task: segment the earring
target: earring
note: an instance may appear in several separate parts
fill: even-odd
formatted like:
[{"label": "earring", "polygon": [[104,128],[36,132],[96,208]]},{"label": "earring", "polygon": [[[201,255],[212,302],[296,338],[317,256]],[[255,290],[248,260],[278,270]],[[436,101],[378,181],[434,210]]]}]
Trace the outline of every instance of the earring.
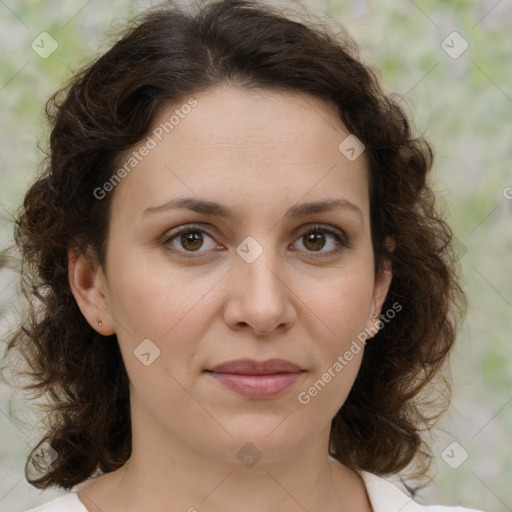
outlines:
[{"label": "earring", "polygon": [[103,323],[102,325],[102,321],[100,317],[98,317],[97,320],[98,326],[101,327],[102,327]]},{"label": "earring", "polygon": [[378,318],[374,315],[372,319],[374,321],[378,320],[376,319]]}]

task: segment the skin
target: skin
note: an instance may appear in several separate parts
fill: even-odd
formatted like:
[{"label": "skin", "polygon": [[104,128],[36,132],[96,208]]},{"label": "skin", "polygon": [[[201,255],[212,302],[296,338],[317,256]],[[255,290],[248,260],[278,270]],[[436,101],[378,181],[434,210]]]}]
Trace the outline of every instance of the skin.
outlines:
[{"label": "skin", "polygon": [[[116,333],[130,381],[133,441],[132,457],[121,469],[81,485],[78,496],[90,511],[225,511],[242,509],[249,512],[371,511],[361,476],[327,455],[331,419],[344,403],[359,370],[363,349],[305,406],[296,397],[320,378],[363,330],[374,327],[392,278],[389,269],[375,276],[370,232],[368,175],[366,154],[351,162],[337,148],[349,134],[328,105],[312,97],[295,93],[240,89],[223,86],[194,95],[198,104],[114,189],[105,269],[84,255],[69,254],[69,280],[78,305],[93,328],[105,335]],[[291,361],[306,369],[298,383],[279,397],[263,399],[244,398],[225,387],[203,371],[223,362],[244,357],[260,360],[277,357]],[[237,211],[233,219],[191,212],[185,209],[142,214],[146,209],[178,197],[192,197],[216,201]],[[343,198],[360,209],[342,208],[290,220],[283,217],[288,208],[298,203]],[[336,254],[337,240],[330,234],[313,243],[305,236],[314,223],[339,229],[351,243]],[[163,236],[193,222],[204,242],[161,241]],[[149,339],[160,349],[160,355],[147,367],[133,354],[143,339]],[[250,264],[235,251],[247,236],[254,237],[264,252]],[[236,453],[250,441],[262,456],[253,468],[242,464]],[[179,105],[171,105],[155,119],[154,126],[166,121]]]}]

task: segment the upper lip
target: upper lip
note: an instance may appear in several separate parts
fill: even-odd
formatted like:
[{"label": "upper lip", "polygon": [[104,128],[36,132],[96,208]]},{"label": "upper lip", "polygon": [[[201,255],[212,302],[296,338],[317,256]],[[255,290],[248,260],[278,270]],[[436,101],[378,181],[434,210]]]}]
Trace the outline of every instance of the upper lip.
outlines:
[{"label": "upper lip", "polygon": [[229,373],[253,375],[267,375],[281,373],[294,373],[303,371],[299,366],[287,360],[274,358],[263,361],[257,361],[249,359],[241,359],[229,361],[218,365],[206,371],[218,373]]}]

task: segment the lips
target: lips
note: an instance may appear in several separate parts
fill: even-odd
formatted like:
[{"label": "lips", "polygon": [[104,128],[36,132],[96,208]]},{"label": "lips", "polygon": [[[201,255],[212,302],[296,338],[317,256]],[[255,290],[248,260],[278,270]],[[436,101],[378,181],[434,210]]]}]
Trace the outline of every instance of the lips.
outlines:
[{"label": "lips", "polygon": [[282,373],[295,373],[303,371],[300,367],[295,364],[283,359],[271,359],[259,362],[249,359],[239,359],[220,364],[208,370],[217,373],[232,373],[250,375],[268,375]]},{"label": "lips", "polygon": [[305,371],[295,364],[282,359],[272,359],[260,362],[248,359],[241,359],[220,364],[206,371],[211,377],[229,389],[244,397],[258,399],[275,397],[280,395],[295,385]]}]

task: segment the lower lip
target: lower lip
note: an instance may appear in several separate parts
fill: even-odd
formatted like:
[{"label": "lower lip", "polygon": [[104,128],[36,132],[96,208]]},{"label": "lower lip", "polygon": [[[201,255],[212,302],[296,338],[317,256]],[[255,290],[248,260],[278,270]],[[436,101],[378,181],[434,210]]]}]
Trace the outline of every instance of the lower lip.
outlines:
[{"label": "lower lip", "polygon": [[209,374],[218,380],[227,387],[232,390],[243,396],[251,398],[269,398],[277,396],[283,393],[292,387],[300,378],[303,372],[285,373],[266,375],[254,375],[223,373],[209,372]]}]

